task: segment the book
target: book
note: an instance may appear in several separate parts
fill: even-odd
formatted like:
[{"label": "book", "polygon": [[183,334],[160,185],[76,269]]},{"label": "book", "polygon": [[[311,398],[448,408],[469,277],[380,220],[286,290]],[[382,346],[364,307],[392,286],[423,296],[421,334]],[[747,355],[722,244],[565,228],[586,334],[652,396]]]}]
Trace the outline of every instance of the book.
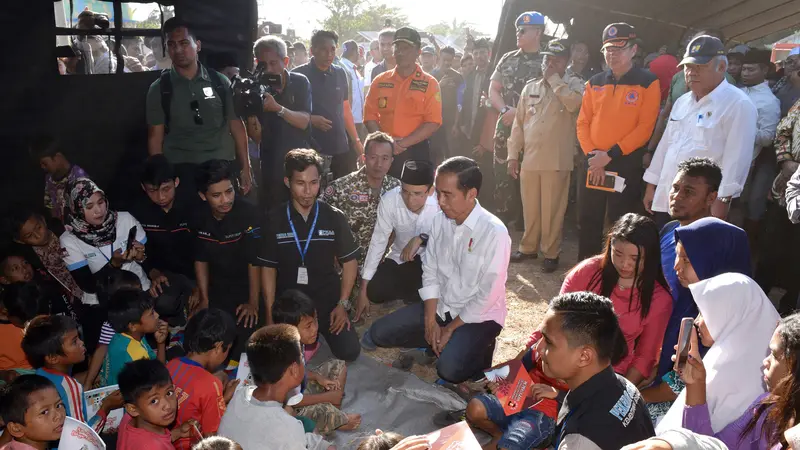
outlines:
[{"label": "book", "polygon": [[[92,418],[99,410],[103,400],[108,396],[119,389],[118,385],[113,385],[84,392],[84,396],[87,404],[87,418]],[[120,424],[124,416],[124,408],[119,408],[109,412],[104,426],[102,432],[112,434],[117,432]]]},{"label": "book", "polygon": [[237,370],[236,377],[240,382],[239,386],[250,386],[254,384],[251,373],[250,366],[246,353],[243,352],[240,357]]},{"label": "book", "polygon": [[62,450],[106,450],[106,446],[100,437],[90,426],[71,417],[66,417],[63,427],[59,443],[58,448]]},{"label": "book", "polygon": [[482,448],[466,421],[462,421],[426,435],[431,443],[430,450],[481,450]]},{"label": "book", "polygon": [[497,392],[493,392],[502,405],[506,416],[510,416],[536,404],[529,394],[534,383],[521,361],[517,360],[512,360],[485,373],[487,380],[498,384]]}]

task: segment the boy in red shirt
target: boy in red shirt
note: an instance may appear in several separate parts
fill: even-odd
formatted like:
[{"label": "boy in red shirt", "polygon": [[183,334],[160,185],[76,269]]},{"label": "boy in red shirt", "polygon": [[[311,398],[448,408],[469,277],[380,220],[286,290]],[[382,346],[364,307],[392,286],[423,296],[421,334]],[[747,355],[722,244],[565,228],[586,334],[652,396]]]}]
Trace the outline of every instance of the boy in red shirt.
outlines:
[{"label": "boy in red shirt", "polygon": [[516,359],[521,360],[533,383],[530,395],[538,403],[511,416],[506,416],[502,404],[494,394],[480,394],[469,401],[466,413],[467,420],[476,427],[492,435],[493,439],[491,443],[498,448],[513,449],[542,448],[555,429],[560,404],[569,389],[565,383],[548,377],[543,373],[542,360],[536,349],[542,335],[540,331],[534,331],[526,347]]},{"label": "boy in red shirt", "polygon": [[126,364],[118,376],[119,387],[125,402],[125,416],[121,422],[118,435],[117,450],[173,450],[172,442],[182,438],[194,437],[195,442],[202,439],[195,420],[190,420],[170,432],[168,428],[175,420],[177,411],[177,397],[169,372],[159,360],[141,359]]},{"label": "boy in red shirt", "polygon": [[[191,419],[198,421],[205,435],[216,434],[227,405],[233,395],[238,384],[236,379],[229,381],[224,388],[222,382],[214,374],[226,360],[231,346],[237,335],[237,328],[233,318],[227,312],[214,308],[200,310],[189,320],[184,333],[184,348],[187,352],[186,356],[172,360],[166,365],[176,389],[178,408],[176,424],[178,427]],[[191,450],[193,439],[180,439],[173,444],[177,450]]]}]

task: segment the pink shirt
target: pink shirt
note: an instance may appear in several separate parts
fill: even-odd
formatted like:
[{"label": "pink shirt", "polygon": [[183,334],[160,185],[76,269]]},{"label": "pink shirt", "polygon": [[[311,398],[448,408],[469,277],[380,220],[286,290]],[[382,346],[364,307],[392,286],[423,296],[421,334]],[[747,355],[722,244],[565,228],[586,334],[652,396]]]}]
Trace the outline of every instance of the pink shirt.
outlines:
[{"label": "pink shirt", "polygon": [[133,418],[126,413],[120,424],[116,450],[174,450],[171,439],[171,434],[167,429],[161,434],[157,434],[143,429],[135,428],[131,422]]},{"label": "pink shirt", "polygon": [[[624,376],[631,367],[635,368],[646,378],[650,376],[653,369],[660,356],[662,341],[673,306],[671,294],[656,282],[648,315],[642,320],[640,311],[638,290],[634,292],[633,299],[634,304],[631,308],[631,290],[616,286],[610,296],[628,347],[628,354],[620,363],[614,366],[616,372]],[[594,275],[600,270],[602,256],[596,256],[587,259],[578,264],[567,276],[561,288],[561,294],[570,292],[589,291],[600,293],[601,288],[599,283],[591,290],[589,285]]]}]

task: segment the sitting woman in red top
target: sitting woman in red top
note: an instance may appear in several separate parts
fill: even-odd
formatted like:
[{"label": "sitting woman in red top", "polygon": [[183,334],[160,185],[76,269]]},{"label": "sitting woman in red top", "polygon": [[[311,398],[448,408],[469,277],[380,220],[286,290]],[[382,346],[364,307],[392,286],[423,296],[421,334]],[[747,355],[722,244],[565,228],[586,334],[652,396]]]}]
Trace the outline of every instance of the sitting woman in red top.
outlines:
[{"label": "sitting woman in red top", "polygon": [[603,253],[584,260],[570,271],[561,287],[561,294],[582,291],[591,291],[611,299],[629,350],[627,356],[614,366],[614,370],[638,386],[649,377],[658,360],[664,334],[673,306],[667,283],[662,272],[659,235],[657,227],[651,219],[629,212],[620,218],[613,226],[607,236]]}]

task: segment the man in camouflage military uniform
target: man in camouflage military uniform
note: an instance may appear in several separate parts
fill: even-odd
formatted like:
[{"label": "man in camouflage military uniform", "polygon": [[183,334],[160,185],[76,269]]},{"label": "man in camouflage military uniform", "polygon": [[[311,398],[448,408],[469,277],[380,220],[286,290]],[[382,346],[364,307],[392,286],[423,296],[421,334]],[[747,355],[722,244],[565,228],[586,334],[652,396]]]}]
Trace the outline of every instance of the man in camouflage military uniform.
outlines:
[{"label": "man in camouflage military uniform", "polygon": [[540,41],[544,31],[545,19],[543,15],[535,11],[522,13],[516,20],[518,50],[507,53],[501,58],[491,78],[489,97],[491,104],[500,114],[495,130],[494,143],[495,203],[496,215],[505,221],[520,220],[521,210],[520,183],[508,176],[507,165],[507,140],[511,129],[522,90],[529,81],[541,78],[543,57],[540,53]]},{"label": "man in camouflage military uniform", "polygon": [[[388,134],[381,132],[374,132],[367,136],[365,144],[365,166],[347,175],[332,182],[324,191],[321,199],[330,205],[342,210],[347,217],[351,229],[357,241],[363,250],[359,259],[359,267],[362,267],[375,225],[380,198],[388,191],[400,185],[400,181],[392,176],[387,175],[393,160],[394,141]],[[359,293],[358,280],[351,297],[355,297]]]}]

